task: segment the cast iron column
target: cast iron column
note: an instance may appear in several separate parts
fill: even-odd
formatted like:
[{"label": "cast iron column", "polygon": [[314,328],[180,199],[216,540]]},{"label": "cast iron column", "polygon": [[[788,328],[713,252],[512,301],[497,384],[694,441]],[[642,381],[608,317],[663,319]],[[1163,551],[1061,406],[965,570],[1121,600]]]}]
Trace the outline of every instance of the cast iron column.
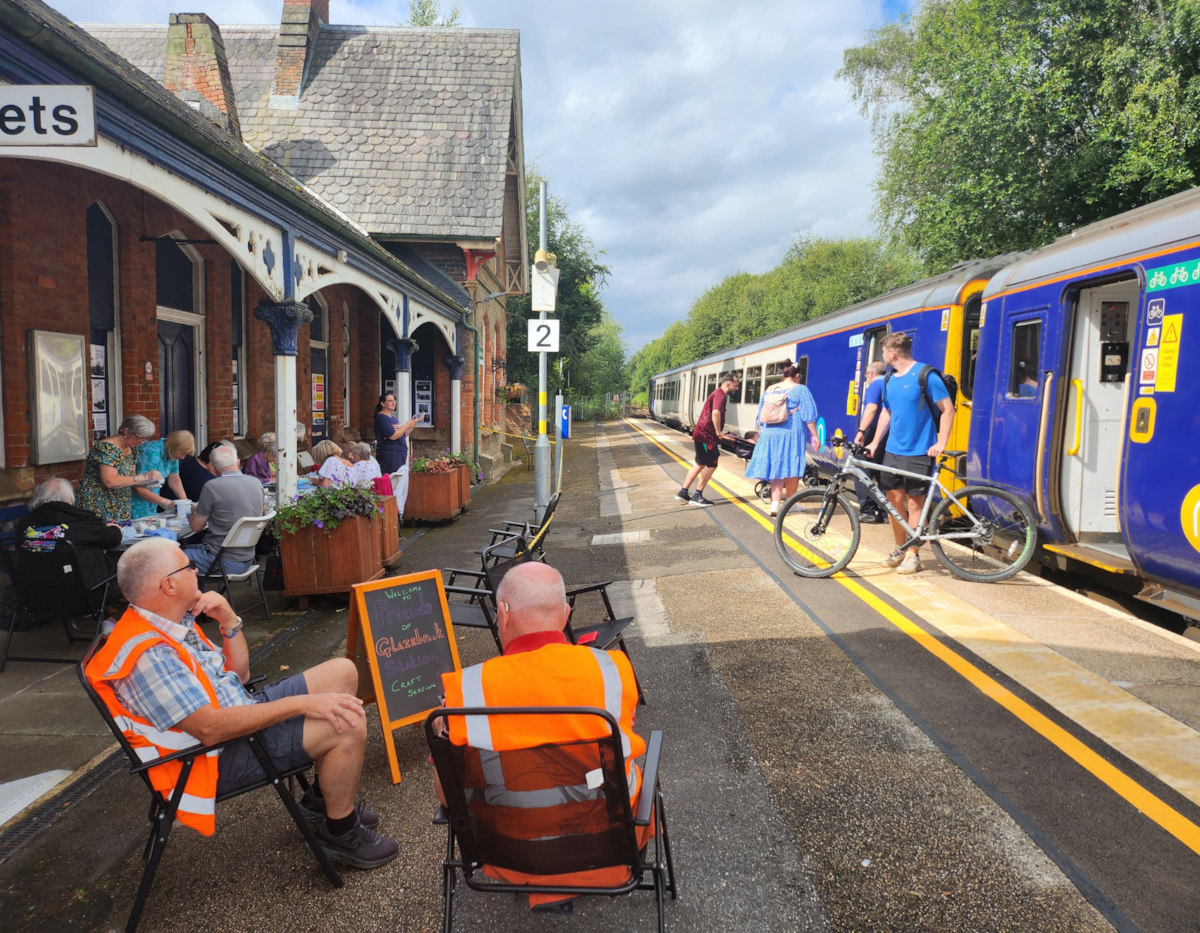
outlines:
[{"label": "cast iron column", "polygon": [[271,302],[262,298],[254,311],[254,316],[268,325],[271,331],[275,374],[275,430],[277,442],[276,467],[277,482],[276,491],[277,504],[287,503],[296,494],[297,480],[297,444],[295,426],[297,422],[297,395],[296,372],[297,339],[299,328],[313,319],[312,311],[306,304],[296,301]]},{"label": "cast iron column", "polygon": [[[450,371],[451,383],[451,452],[457,454],[461,452],[461,400],[462,378],[463,371],[466,360],[461,356],[456,355],[446,357],[444,362]],[[476,477],[472,476],[472,482]]]}]

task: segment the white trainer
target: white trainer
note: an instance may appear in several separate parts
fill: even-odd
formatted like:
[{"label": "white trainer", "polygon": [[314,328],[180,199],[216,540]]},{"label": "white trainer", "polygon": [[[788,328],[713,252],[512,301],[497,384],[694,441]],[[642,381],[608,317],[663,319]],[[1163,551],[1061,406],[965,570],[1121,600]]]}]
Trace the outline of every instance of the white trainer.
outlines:
[{"label": "white trainer", "polygon": [[906,575],[919,573],[922,569],[919,555],[914,549],[905,554],[902,562],[895,572]]}]

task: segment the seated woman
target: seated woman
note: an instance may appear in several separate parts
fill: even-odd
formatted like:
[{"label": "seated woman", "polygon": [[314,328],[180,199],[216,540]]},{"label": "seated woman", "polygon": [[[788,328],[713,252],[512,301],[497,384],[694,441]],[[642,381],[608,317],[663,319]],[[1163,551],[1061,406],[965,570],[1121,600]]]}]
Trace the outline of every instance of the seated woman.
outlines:
[{"label": "seated woman", "polygon": [[163,478],[155,469],[143,474],[137,474],[135,449],[154,435],[156,426],[148,419],[139,415],[131,415],[122,421],[115,435],[104,439],[93,446],[87,456],[77,494],[78,504],[106,521],[114,522],[127,521],[132,518],[132,489],[136,486],[161,485]]},{"label": "seated woman", "polygon": [[348,447],[345,453],[352,465],[349,470],[349,481],[355,485],[367,485],[382,475],[378,462],[371,455],[370,445],[364,442],[358,442]]},{"label": "seated woman", "polygon": [[196,503],[204,486],[217,475],[210,462],[210,456],[213,449],[219,445],[218,441],[207,446],[196,456],[185,456],[179,465],[179,475],[185,491],[186,498]]},{"label": "seated woman", "polygon": [[345,458],[340,447],[330,439],[319,441],[312,449],[313,458],[319,469],[312,483],[327,488],[334,485],[346,484],[350,482],[350,469],[352,465],[351,461]]},{"label": "seated woman", "polygon": [[267,432],[260,436],[259,440],[260,450],[243,463],[242,472],[246,475],[255,477],[265,484],[274,480],[274,474],[272,468],[276,458],[276,435],[272,432]]},{"label": "seated woman", "polygon": [[170,433],[165,438],[141,444],[137,449],[137,468],[139,472],[156,470],[165,477],[167,487],[173,495],[168,498],[159,494],[160,487],[140,488],[135,489],[132,504],[132,519],[148,518],[156,514],[159,507],[170,510],[175,499],[188,499],[180,474],[180,459],[195,454],[195,440],[190,431],[179,430]]},{"label": "seated woman", "polygon": [[[107,523],[93,513],[75,505],[75,495],[71,482],[61,478],[50,478],[37,485],[29,504],[31,511],[14,525],[19,552],[33,553],[52,550],[57,540],[64,539],[71,542],[76,549],[79,571],[87,588],[92,588],[116,572],[116,562],[104,552],[119,545],[122,539],[120,526],[112,522]],[[45,580],[47,586],[59,586],[60,580]]]}]

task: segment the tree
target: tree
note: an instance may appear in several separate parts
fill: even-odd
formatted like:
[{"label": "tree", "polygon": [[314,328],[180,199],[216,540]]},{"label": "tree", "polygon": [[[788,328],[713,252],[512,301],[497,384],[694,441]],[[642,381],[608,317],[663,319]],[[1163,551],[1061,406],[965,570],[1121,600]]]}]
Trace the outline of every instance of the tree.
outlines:
[{"label": "tree", "polygon": [[460,25],[461,7],[460,3],[455,2],[448,15],[443,16],[441,12],[441,0],[409,0],[409,12],[407,21],[405,25],[415,27],[455,27]]},{"label": "tree", "polygon": [[[560,354],[574,361],[580,361],[604,335],[596,329],[604,320],[605,311],[600,292],[610,271],[600,260],[603,255],[580,224],[569,217],[567,202],[552,194],[548,199],[548,249],[557,255],[557,266],[560,272],[555,316],[560,322]],[[508,380],[536,386],[538,378],[538,357],[527,350],[527,320],[537,316],[531,312],[529,296],[509,298],[507,308]],[[538,190],[542,177],[535,165],[526,169],[526,186],[531,195],[527,200],[526,220],[530,268],[539,240],[538,199],[531,194]],[[548,384],[551,390],[561,385],[557,367],[551,366]]]},{"label": "tree", "polygon": [[828,239],[807,235],[797,238],[777,267],[760,275],[738,273],[713,286],[695,300],[685,320],[669,326],[662,337],[641,348],[631,359],[627,368],[629,388],[636,402],[648,392],[649,379],[656,373],[824,315],[914,281],[921,275],[920,264],[905,247],[872,238]]},{"label": "tree", "polygon": [[600,322],[592,328],[589,336],[593,344],[576,363],[569,367],[570,382],[569,395],[575,398],[596,398],[624,392],[628,384],[625,372],[626,358],[626,347],[622,337],[622,326],[607,310],[603,310]]},{"label": "tree", "polygon": [[1194,186],[1200,173],[1200,4],[1195,0],[926,0],[913,15],[870,33],[864,45],[846,50],[840,74],[871,124],[880,161],[875,219],[887,234],[915,249],[929,271],[943,270],[958,261],[1040,246],[1078,227]]}]

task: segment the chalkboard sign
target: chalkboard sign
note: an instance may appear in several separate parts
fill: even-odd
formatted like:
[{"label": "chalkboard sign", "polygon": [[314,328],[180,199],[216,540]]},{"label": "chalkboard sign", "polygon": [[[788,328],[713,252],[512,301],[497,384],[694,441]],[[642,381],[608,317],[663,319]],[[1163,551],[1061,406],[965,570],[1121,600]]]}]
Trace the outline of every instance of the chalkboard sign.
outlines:
[{"label": "chalkboard sign", "polygon": [[[441,705],[442,673],[461,670],[440,571],[432,571],[388,578],[354,586],[347,637],[347,654],[360,664],[364,658],[370,672],[395,784],[401,781],[393,737],[394,729],[423,720],[428,713]],[[360,696],[365,685],[360,675]]]}]

